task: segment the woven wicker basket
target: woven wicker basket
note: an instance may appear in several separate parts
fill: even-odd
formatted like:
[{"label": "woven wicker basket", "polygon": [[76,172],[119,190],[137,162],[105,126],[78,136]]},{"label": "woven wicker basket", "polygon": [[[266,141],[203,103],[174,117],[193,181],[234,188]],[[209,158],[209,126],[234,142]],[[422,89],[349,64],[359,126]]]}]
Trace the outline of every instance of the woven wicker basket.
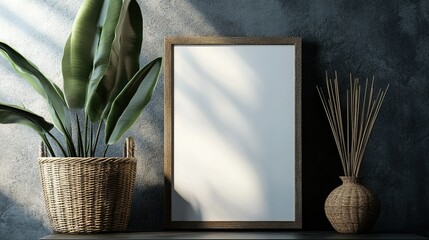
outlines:
[{"label": "woven wicker basket", "polygon": [[125,144],[125,153],[123,158],[78,158],[74,157],[66,158],[59,158],[45,157],[46,149],[42,148],[39,164],[43,191],[49,218],[54,232],[61,233],[94,233],[101,232],[122,231],[126,230],[130,213],[132,196],[134,186],[136,171],[136,160],[134,157],[134,143],[132,138],[127,138]]},{"label": "woven wicker basket", "polygon": [[331,192],[327,198],[325,204],[325,212],[328,219],[336,231],[342,233],[362,233],[370,231],[378,218],[380,210],[379,201],[373,193],[359,183],[358,178],[352,177],[340,177],[343,182],[343,184]]}]

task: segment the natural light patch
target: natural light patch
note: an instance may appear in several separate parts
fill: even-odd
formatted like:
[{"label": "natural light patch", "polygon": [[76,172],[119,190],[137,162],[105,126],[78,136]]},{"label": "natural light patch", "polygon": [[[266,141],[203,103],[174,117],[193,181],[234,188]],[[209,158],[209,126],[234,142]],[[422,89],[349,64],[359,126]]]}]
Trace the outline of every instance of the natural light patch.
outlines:
[{"label": "natural light patch", "polygon": [[62,50],[68,34],[57,34],[67,32],[71,29],[72,19],[68,19],[64,18],[64,12],[59,10],[53,11],[54,8],[45,2],[18,0],[10,1],[0,0],[0,6],[2,9],[2,13],[0,16],[0,21],[2,28],[0,35],[3,42],[18,42],[22,41],[35,43],[36,42],[41,45],[44,45],[44,50],[51,50],[55,49]]}]

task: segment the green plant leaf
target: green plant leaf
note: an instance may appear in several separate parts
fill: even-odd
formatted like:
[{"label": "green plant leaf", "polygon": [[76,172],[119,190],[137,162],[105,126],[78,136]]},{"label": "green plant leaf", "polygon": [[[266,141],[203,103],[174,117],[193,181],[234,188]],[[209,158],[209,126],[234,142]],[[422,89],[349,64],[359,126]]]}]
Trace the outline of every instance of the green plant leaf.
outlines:
[{"label": "green plant leaf", "polygon": [[111,32],[112,28],[102,31],[110,33],[102,36],[100,42],[100,47],[104,50],[97,52],[93,75],[91,76],[88,92],[88,100],[86,106],[86,111],[91,121],[96,122],[102,118],[106,118],[113,101],[120,92],[139,69],[139,56],[141,51],[142,37],[142,17],[139,5],[135,0],[125,0],[122,9],[122,11],[116,25],[116,29]]},{"label": "green plant leaf", "polygon": [[77,142],[78,140],[77,149],[78,147],[77,152],[78,156],[84,156],[84,150],[83,143],[82,134],[80,126],[79,117],[78,119],[78,115],[77,112],[75,116],[76,116],[77,132]]},{"label": "green plant leaf", "polygon": [[44,118],[26,109],[17,106],[0,103],[0,124],[21,124],[29,127],[33,129],[38,133],[42,135],[50,131],[54,127],[51,123],[47,122]]},{"label": "green plant leaf", "polygon": [[48,108],[54,124],[57,129],[65,135],[71,135],[71,122],[67,106],[66,105],[63,94],[59,87],[57,86],[43,75],[33,63],[23,57],[23,56],[8,45],[4,43],[0,42],[0,52],[10,63],[16,72],[26,80],[41,96],[45,98],[48,104]]},{"label": "green plant leaf", "polygon": [[157,58],[136,73],[130,81],[115,99],[112,104],[111,110],[107,118],[105,133],[105,140],[107,144],[113,144],[119,140],[125,132],[127,130],[131,127],[150,100],[157,82],[162,63],[162,58]]},{"label": "green plant leaf", "polygon": [[91,77],[99,74],[104,65],[108,64],[111,49],[111,45],[115,36],[115,30],[122,7],[122,0],[85,0],[79,10],[74,22],[70,36],[65,46],[62,64],[64,83],[64,90],[67,103],[70,108],[83,108],[85,104],[88,85]]}]

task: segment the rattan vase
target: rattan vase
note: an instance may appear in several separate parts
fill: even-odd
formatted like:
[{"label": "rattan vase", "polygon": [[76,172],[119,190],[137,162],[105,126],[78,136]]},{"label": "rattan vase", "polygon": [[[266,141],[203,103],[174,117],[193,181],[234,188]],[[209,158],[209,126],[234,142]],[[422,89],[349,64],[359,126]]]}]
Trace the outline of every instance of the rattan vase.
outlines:
[{"label": "rattan vase", "polygon": [[342,185],[332,191],[327,198],[325,204],[325,213],[329,221],[337,232],[344,233],[363,233],[371,231],[371,230],[379,215],[380,207],[379,201],[376,197],[375,194],[360,184],[358,178],[352,177],[340,177],[343,183]]},{"label": "rattan vase", "polygon": [[53,231],[57,233],[94,233],[103,232],[122,231],[126,230],[130,213],[132,196],[134,186],[136,171],[136,160],[134,157],[134,143],[132,138],[127,138],[125,144],[125,150],[124,157],[103,158],[58,158],[46,157],[46,151],[42,149],[39,163],[42,185],[46,206]]}]

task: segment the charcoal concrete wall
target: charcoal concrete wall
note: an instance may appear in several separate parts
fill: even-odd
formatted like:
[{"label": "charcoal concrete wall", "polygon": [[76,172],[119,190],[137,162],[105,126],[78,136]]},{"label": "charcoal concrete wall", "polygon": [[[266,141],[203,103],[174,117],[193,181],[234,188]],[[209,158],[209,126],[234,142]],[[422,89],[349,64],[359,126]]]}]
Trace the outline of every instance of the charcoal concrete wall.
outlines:
[{"label": "charcoal concrete wall", "polygon": [[[163,56],[163,39],[167,36],[267,36],[271,37],[300,36],[303,40],[302,78],[303,84],[303,144],[303,218],[305,230],[332,229],[324,216],[323,207],[324,200],[331,190],[340,184],[338,177],[341,173],[340,161],[315,86],[323,83],[325,70],[332,74],[336,70],[344,82],[350,72],[362,78],[375,76],[377,87],[391,86],[367,149],[361,172],[364,184],[376,192],[381,200],[382,210],[374,231],[419,232],[429,228],[429,33],[429,2],[424,0],[416,1],[346,1],[326,0],[322,1],[224,0],[213,1],[157,0],[138,0],[144,16],[144,40],[141,61],[145,63],[158,56]],[[41,192],[37,162],[39,140],[36,134],[24,127],[13,125],[0,125],[0,239],[36,239],[51,232]],[[64,44],[82,0],[0,0],[0,40],[8,43],[32,61],[51,79],[62,86],[60,61]],[[153,99],[134,127],[126,134],[136,136],[139,162],[137,182],[129,229],[136,230],[163,229],[163,75]],[[17,77],[6,61],[0,59],[0,101],[22,105],[50,119],[43,99],[24,81]],[[119,152],[119,146],[112,149],[112,153]]]}]

